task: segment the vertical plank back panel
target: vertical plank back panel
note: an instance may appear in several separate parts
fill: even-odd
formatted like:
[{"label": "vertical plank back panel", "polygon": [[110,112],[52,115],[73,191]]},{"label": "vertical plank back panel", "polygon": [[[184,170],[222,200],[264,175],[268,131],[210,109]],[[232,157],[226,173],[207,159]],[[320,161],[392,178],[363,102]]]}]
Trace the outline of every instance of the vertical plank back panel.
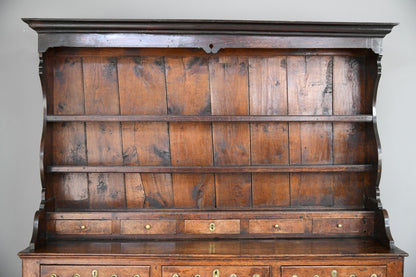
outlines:
[{"label": "vertical plank back panel", "polygon": [[[119,100],[117,70],[117,62],[116,58],[110,57],[94,57],[83,57],[83,64],[85,104],[85,110],[86,114],[119,114]],[[114,122],[86,122],[87,142],[87,146],[88,150],[87,155],[89,165],[118,165],[122,164],[122,147],[120,123]],[[90,208],[98,209],[115,208],[125,208],[125,199],[124,178],[123,174],[103,173],[88,173],[89,182]]]},{"label": "vertical plank back panel", "polygon": [[120,110],[121,114],[141,114],[145,115],[166,114],[166,97],[165,90],[164,67],[164,61],[163,57],[157,56],[137,56],[133,57],[122,57],[118,59],[118,70],[120,93]]},{"label": "vertical plank back panel", "polygon": [[[120,103],[120,114],[142,114],[147,115],[167,113],[166,91],[165,84],[165,66],[163,57],[157,56],[138,56],[134,57],[123,57],[119,59],[118,65]],[[170,158],[168,127],[167,123],[159,122],[122,122],[123,165],[162,165],[167,166],[171,164]],[[126,183],[126,199],[128,208],[168,208],[173,206],[172,182],[170,174],[126,173],[125,177]]]},{"label": "vertical plank back panel", "polygon": [[211,115],[211,100],[209,88],[209,81],[208,58],[203,56],[169,56],[165,58],[167,91],[168,113],[174,115]]},{"label": "vertical plank back panel", "polygon": [[[363,57],[334,56],[334,73],[333,77],[334,83],[334,105],[333,109],[335,115],[348,115],[363,114],[367,112],[369,103],[366,99],[365,63]],[[341,164],[366,163],[366,149],[368,145],[366,135],[367,129],[372,127],[365,123],[334,123],[334,164]],[[344,174],[340,173],[335,176],[334,183],[335,196],[334,205],[338,207],[362,207],[366,197],[366,175],[369,173],[358,173]]]},{"label": "vertical plank back panel", "polygon": [[[334,58],[334,115],[343,115],[348,114],[352,115],[365,113],[367,103],[365,96],[366,91],[365,86],[364,63],[364,59],[360,57],[345,57],[339,56]],[[365,134],[367,126],[362,123],[334,123],[334,163],[365,163],[366,158],[365,154],[366,140]]]},{"label": "vertical plank back panel", "polygon": [[[249,79],[250,115],[287,115],[287,69],[286,56],[256,57],[249,57]],[[251,159],[252,165],[287,165],[289,161],[288,136],[288,123],[273,123],[250,123],[251,141]],[[261,207],[286,206],[290,203],[289,190],[289,174],[277,174],[255,173],[252,177],[252,189],[253,207]]]},{"label": "vertical plank back panel", "polygon": [[[206,115],[211,113],[211,108],[209,88],[209,79],[208,60],[206,57],[194,56],[188,57],[170,57],[166,58],[166,70],[168,109],[169,114],[182,115]],[[211,123],[170,123],[169,127],[171,154],[172,165],[181,166],[213,166],[213,161],[212,138]],[[215,207],[214,179],[213,174],[172,174],[174,198],[174,204],[176,208],[210,208]]]},{"label": "vertical plank back panel", "polygon": [[290,198],[289,177],[289,173],[252,173],[252,187],[253,208],[261,208],[265,207],[269,208],[280,207],[286,207],[290,206]]},{"label": "vertical plank back panel", "polygon": [[334,115],[351,115],[368,113],[368,101],[366,101],[365,78],[365,62],[364,57],[344,56],[335,56],[333,59],[333,102],[334,108],[333,106]]},{"label": "vertical plank back panel", "polygon": [[[248,58],[244,56],[216,56],[211,58],[209,63],[210,79],[211,105],[213,115],[245,115],[249,114],[248,73]],[[213,141],[214,165],[218,166],[225,165],[250,165],[250,131],[248,123],[212,123]],[[216,205],[218,208],[225,207],[251,207],[251,174],[215,174],[216,196]]]},{"label": "vertical plank back panel", "polygon": [[248,76],[248,58],[244,56],[212,56],[209,61],[210,83],[211,102],[212,112],[213,115],[245,115],[249,114]]},{"label": "vertical plank back panel", "polygon": [[[54,72],[54,91],[51,112],[57,115],[239,115],[357,115],[371,112],[371,95],[366,77],[366,59],[361,56],[337,56],[319,55],[313,56],[245,55],[243,51],[230,51],[211,56],[189,51],[161,52],[154,50],[142,55],[120,51],[117,58],[109,54],[96,55],[89,51],[71,58],[69,54],[56,56]],[[288,165],[321,165],[374,163],[376,158],[371,123],[325,122],[279,122],[253,123],[159,122],[65,122],[51,124],[53,163],[59,165],[191,166]],[[67,173],[53,175],[57,209],[68,207],[83,209],[132,208],[251,208],[317,207],[362,208],[371,186],[373,173],[232,173],[228,174],[102,173]],[[353,198],[347,191],[355,191]]]},{"label": "vertical plank back panel", "polygon": [[[331,115],[333,110],[332,103],[333,86],[332,82],[333,74],[333,58],[329,56],[289,56],[287,60],[288,69],[288,114],[293,115]],[[290,159],[290,164],[333,164],[333,144],[332,123],[289,123]],[[306,174],[300,173],[294,173],[290,175],[291,197],[291,206],[333,206],[333,176],[330,174],[310,173]]]},{"label": "vertical plank back panel", "polygon": [[[84,98],[82,78],[82,60],[78,57],[65,57],[55,57],[53,90],[52,113],[61,115],[84,114]],[[79,122],[66,122],[52,124],[52,161],[56,164],[68,164],[87,165],[86,148],[86,144],[85,123]],[[67,173],[69,174],[53,175],[55,201],[57,209],[63,209],[68,207],[77,208],[88,208],[88,185],[87,174]]]}]

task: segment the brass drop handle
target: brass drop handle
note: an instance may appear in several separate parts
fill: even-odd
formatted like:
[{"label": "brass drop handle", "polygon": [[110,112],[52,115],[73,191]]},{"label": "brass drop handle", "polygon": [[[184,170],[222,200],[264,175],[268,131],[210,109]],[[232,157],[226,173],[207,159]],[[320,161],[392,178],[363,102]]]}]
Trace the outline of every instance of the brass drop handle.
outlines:
[{"label": "brass drop handle", "polygon": [[342,228],[344,226],[341,224],[337,224],[337,228]]},{"label": "brass drop handle", "polygon": [[132,277],[140,277],[140,275],[138,274],[136,274]]},{"label": "brass drop handle", "polygon": [[354,274],[351,274],[350,277],[358,277]]},{"label": "brass drop handle", "polygon": [[209,230],[212,232],[214,232],[216,228],[216,224],[214,223],[210,223],[209,226]]},{"label": "brass drop handle", "polygon": [[93,271],[92,269],[92,274],[91,272],[92,277],[98,277],[98,271],[94,269]]},{"label": "brass drop handle", "polygon": [[278,229],[279,227],[278,223],[277,225],[276,223],[274,226],[275,229]]},{"label": "brass drop handle", "polygon": [[337,277],[338,275],[338,274],[337,270],[332,270],[331,273],[331,277]]},{"label": "brass drop handle", "polygon": [[175,274],[172,275],[172,277],[179,277],[179,275],[175,273]]},{"label": "brass drop handle", "polygon": [[80,274],[77,273],[72,276],[73,277],[80,277]]},{"label": "brass drop handle", "polygon": [[291,276],[293,277],[297,277],[299,276],[295,274],[293,275]]},{"label": "brass drop handle", "polygon": [[233,274],[230,275],[230,277],[237,277],[237,275],[233,273]]},{"label": "brass drop handle", "polygon": [[252,277],[260,277],[260,275],[258,274],[253,274]]},{"label": "brass drop handle", "polygon": [[374,273],[375,274],[373,274],[369,277],[378,277],[378,275]]},{"label": "brass drop handle", "polygon": [[48,277],[59,277],[55,274],[50,274],[50,276]]},{"label": "brass drop handle", "polygon": [[113,275],[110,276],[112,277],[118,277],[118,275],[117,274],[113,274]]},{"label": "brass drop handle", "polygon": [[81,225],[80,228],[82,230],[86,230],[86,226],[85,225]]},{"label": "brass drop handle", "polygon": [[214,269],[212,273],[212,277],[220,277],[220,271],[218,269]]},{"label": "brass drop handle", "polygon": [[195,274],[194,277],[201,277],[200,274]]},{"label": "brass drop handle", "polygon": [[146,226],[145,224],[145,228],[146,230],[150,230],[151,229],[151,225],[150,224],[147,224]]},{"label": "brass drop handle", "polygon": [[317,275],[312,276],[315,277],[320,277],[320,276],[316,274]]}]

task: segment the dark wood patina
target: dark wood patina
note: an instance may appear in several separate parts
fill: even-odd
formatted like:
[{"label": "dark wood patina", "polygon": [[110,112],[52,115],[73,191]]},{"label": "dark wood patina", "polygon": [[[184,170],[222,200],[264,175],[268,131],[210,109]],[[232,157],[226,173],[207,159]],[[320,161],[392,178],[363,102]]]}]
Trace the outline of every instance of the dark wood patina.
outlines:
[{"label": "dark wood patina", "polygon": [[407,254],[396,247],[390,233],[387,213],[382,207],[378,188],[381,174],[381,155],[375,108],[378,82],[381,74],[382,39],[396,25],[389,23],[279,22],[236,21],[24,19],[39,34],[40,72],[44,103],[44,125],[41,144],[42,201],[36,214],[31,246],[19,254],[23,261],[23,277],[85,276],[198,277],[342,276],[395,277],[403,276],[403,259]]}]

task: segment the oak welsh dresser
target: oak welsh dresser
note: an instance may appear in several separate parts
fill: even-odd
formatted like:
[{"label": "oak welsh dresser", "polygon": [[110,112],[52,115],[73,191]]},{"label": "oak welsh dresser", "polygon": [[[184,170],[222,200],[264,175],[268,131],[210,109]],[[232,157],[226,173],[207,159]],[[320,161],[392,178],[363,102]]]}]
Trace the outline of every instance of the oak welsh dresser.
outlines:
[{"label": "oak welsh dresser", "polygon": [[403,260],[407,254],[395,246],[390,233],[387,213],[381,206],[378,187],[381,173],[380,144],[377,132],[375,105],[379,78],[382,40],[395,24],[383,23],[346,23],[223,21],[23,19],[38,33],[40,60],[39,70],[44,100],[44,125],[41,143],[41,168],[42,200],[34,220],[34,231],[30,246],[18,254],[22,260],[23,277],[403,277]]}]

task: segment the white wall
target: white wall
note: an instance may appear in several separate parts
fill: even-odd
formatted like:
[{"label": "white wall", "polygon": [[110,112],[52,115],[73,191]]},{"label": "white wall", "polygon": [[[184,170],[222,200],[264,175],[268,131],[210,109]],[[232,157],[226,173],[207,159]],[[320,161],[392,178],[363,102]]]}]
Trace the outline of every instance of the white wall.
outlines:
[{"label": "white wall", "polygon": [[195,1],[179,0],[175,1],[163,0],[144,1],[140,0],[97,1],[79,0],[62,1],[52,0],[0,0],[0,163],[0,277],[20,276],[21,265],[16,253],[28,245],[32,229],[33,215],[38,206],[40,198],[40,184],[38,160],[42,118],[41,89],[37,74],[37,38],[35,32],[29,29],[19,18],[24,17],[116,18],[197,19],[243,19],[266,20],[356,21],[401,22],[385,40],[384,47],[383,72],[378,95],[378,120],[383,149],[383,171],[381,185],[382,199],[385,207],[390,213],[392,232],[398,246],[409,252],[410,256],[405,262],[405,276],[409,277],[416,276],[416,240],[414,235],[416,228],[415,206],[413,202],[416,197],[416,161],[416,148],[413,143],[416,135],[415,113],[416,93],[414,84],[416,76],[416,0],[346,0],[342,1],[326,0],[292,0],[288,1],[244,0],[237,1],[225,0]]}]

